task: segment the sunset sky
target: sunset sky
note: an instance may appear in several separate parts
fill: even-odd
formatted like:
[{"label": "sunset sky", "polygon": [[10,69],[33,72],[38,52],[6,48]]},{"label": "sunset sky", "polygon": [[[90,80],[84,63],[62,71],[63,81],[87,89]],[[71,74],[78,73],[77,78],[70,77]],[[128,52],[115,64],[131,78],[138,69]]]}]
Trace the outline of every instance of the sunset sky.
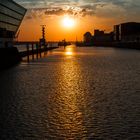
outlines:
[{"label": "sunset sky", "polygon": [[20,28],[19,40],[38,40],[41,36],[41,26],[39,25],[46,25],[46,39],[49,41],[59,41],[64,39],[69,40],[76,40],[76,36],[78,40],[82,40],[83,39],[83,35],[86,31],[90,31],[93,35],[94,29],[99,29],[104,30],[108,32],[113,30],[113,25],[118,24],[123,22],[127,22],[131,21],[140,22],[140,0],[13,0],[15,1],[23,6],[28,9]]}]

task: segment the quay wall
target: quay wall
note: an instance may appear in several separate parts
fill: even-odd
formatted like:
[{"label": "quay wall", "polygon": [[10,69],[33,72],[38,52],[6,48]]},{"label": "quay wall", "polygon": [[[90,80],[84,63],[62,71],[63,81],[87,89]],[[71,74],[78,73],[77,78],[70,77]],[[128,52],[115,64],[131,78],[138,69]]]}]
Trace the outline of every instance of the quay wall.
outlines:
[{"label": "quay wall", "polygon": [[89,46],[90,47],[91,45],[91,47],[95,46],[102,47],[113,47],[118,48],[131,49],[135,49],[140,50],[140,42],[99,42],[87,43],[82,42],[75,44],[80,47]]},{"label": "quay wall", "polygon": [[26,51],[22,52],[19,52],[17,48],[16,47],[13,47],[9,48],[0,48],[0,70],[3,70],[11,67],[21,62],[23,56],[24,57],[28,56],[30,55],[35,54],[39,53],[37,54],[47,51],[52,50],[57,48],[59,47],[45,48],[39,49]]},{"label": "quay wall", "polygon": [[8,68],[13,66],[14,65],[18,64],[22,59],[21,58],[17,48],[16,47],[12,47],[10,48],[0,48],[0,70]]}]

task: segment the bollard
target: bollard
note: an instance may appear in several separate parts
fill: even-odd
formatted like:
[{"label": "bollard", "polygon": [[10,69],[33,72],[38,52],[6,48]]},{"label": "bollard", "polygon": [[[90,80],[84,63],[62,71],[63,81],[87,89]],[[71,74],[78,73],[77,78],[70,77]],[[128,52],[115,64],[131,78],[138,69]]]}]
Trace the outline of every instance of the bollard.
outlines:
[{"label": "bollard", "polygon": [[29,64],[29,44],[26,45],[27,51],[27,61]]},{"label": "bollard", "polygon": [[32,42],[32,58],[34,61],[34,44]]},{"label": "bollard", "polygon": [[40,59],[41,57],[41,43],[39,46],[40,54]]},{"label": "bollard", "polygon": [[38,43],[36,43],[36,57],[38,60]]}]

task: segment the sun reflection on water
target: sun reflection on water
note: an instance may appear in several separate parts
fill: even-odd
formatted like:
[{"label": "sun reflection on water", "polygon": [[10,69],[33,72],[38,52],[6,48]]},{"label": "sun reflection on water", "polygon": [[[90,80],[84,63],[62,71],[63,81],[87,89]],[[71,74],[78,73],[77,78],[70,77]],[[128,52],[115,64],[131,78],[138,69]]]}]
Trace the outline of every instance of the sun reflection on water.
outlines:
[{"label": "sun reflection on water", "polygon": [[[63,128],[63,131],[65,131],[67,138],[76,139],[81,139],[80,136],[85,136],[86,130],[84,126],[83,125],[83,115],[79,107],[77,102],[79,94],[81,93],[79,89],[79,84],[78,86],[77,82],[80,81],[79,72],[79,67],[74,63],[76,62],[72,61],[71,62],[63,64],[62,70],[61,84],[63,84],[63,86],[61,88],[62,92],[63,91],[65,92],[62,94],[59,94],[59,98],[60,98],[62,102],[58,104],[63,107],[61,108],[60,108],[58,117],[59,117],[62,122],[61,128]],[[72,47],[68,47],[67,49],[66,47],[66,52],[68,55],[66,56],[72,56],[73,54],[73,49]],[[59,133],[63,133],[63,132],[59,132]],[[61,91],[59,92],[61,93]]]},{"label": "sun reflection on water", "polygon": [[[53,122],[53,125],[51,125],[52,129],[55,130],[56,130],[56,135],[59,135],[57,136],[58,138],[60,134],[67,139],[81,139],[84,137],[86,137],[87,131],[84,125],[83,113],[81,109],[80,110],[81,106],[79,106],[80,102],[79,100],[84,96],[82,91],[81,91],[79,86],[79,82],[83,81],[81,76],[80,75],[80,69],[79,65],[77,65],[75,61],[67,61],[66,63],[62,63],[60,67],[60,77],[58,77],[58,81],[61,81],[56,83],[58,87],[57,92],[57,94],[54,94],[52,98],[51,96],[51,102],[53,102],[53,106],[51,111],[50,109],[50,113],[53,114],[54,118],[51,118],[51,122]],[[68,56],[73,56],[74,48],[74,46],[67,46],[65,49],[64,55],[67,57]],[[81,103],[85,104],[83,99]]]},{"label": "sun reflection on water", "polygon": [[73,53],[71,52],[65,52],[66,55],[69,56],[73,55]]},{"label": "sun reflection on water", "polygon": [[73,53],[74,51],[72,46],[69,46],[65,48],[65,55],[68,56],[73,56],[75,54]]}]

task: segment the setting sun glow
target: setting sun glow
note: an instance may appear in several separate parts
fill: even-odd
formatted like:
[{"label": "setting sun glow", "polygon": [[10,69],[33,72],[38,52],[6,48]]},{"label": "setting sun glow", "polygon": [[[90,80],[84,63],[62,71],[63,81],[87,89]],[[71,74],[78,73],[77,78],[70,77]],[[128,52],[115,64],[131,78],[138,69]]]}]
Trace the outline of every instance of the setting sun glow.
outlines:
[{"label": "setting sun glow", "polygon": [[74,54],[71,52],[68,52],[64,53],[68,56],[70,56]]},{"label": "setting sun glow", "polygon": [[71,18],[67,16],[63,18],[62,23],[64,27],[69,28],[74,27],[75,23],[74,19]]}]

